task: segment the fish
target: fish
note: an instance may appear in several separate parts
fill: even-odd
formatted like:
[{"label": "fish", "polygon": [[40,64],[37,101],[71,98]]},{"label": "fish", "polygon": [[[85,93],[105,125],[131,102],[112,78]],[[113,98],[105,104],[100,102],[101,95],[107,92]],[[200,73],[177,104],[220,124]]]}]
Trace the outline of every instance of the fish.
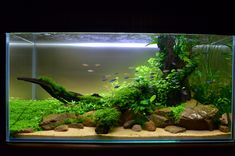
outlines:
[{"label": "fish", "polygon": [[183,71],[183,69],[177,69],[178,73],[179,72]]},{"label": "fish", "polygon": [[96,67],[102,66],[99,64],[95,64]]},{"label": "fish", "polygon": [[82,64],[82,66],[88,67],[90,65],[86,64]]},{"label": "fish", "polygon": [[119,88],[121,86],[117,85],[115,86],[113,87],[115,88]]},{"label": "fish", "polygon": [[172,62],[172,65],[175,66],[177,64],[174,62]]},{"label": "fish", "polygon": [[172,82],[176,82],[178,81],[174,79],[173,81],[172,79]]},{"label": "fish", "polygon": [[130,76],[125,76],[124,79],[128,79],[129,77]]},{"label": "fish", "polygon": [[130,66],[129,65],[128,69],[134,69],[134,67]]},{"label": "fish", "polygon": [[88,69],[90,70],[86,70],[89,72],[94,72],[94,70]]},{"label": "fish", "polygon": [[117,80],[118,79],[111,79],[113,80],[108,81],[112,83],[113,82]]},{"label": "fish", "polygon": [[109,74],[104,76],[107,78],[112,76]]},{"label": "fish", "polygon": [[119,73],[117,72],[115,73],[113,74],[116,75]]},{"label": "fish", "polygon": [[182,89],[185,89],[185,87],[182,87]]},{"label": "fish", "polygon": [[163,73],[165,73],[169,72],[169,70],[163,70]]},{"label": "fish", "polygon": [[188,95],[188,94],[185,90],[181,93],[184,95]]}]

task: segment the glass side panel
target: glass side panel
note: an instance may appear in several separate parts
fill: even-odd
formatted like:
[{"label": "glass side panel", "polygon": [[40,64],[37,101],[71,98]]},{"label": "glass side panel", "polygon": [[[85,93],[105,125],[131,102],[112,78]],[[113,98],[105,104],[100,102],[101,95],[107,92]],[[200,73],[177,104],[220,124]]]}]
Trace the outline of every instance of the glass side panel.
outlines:
[{"label": "glass side panel", "polygon": [[8,141],[17,142],[61,142],[118,143],[122,142],[131,143],[211,142],[228,142],[233,141],[234,124],[232,119],[234,106],[232,102],[233,76],[232,70],[233,54],[233,37],[219,35],[135,33],[68,33],[47,32],[43,33],[9,33],[9,48],[7,52],[10,75],[8,80],[9,84],[8,105]]}]

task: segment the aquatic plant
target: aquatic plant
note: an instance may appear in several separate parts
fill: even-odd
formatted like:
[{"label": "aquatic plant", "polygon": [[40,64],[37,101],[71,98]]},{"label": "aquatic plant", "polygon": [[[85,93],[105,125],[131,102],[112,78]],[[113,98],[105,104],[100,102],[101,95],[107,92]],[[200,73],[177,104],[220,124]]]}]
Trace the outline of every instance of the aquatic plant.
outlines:
[{"label": "aquatic plant", "polygon": [[179,104],[179,105],[174,107],[170,107],[172,116],[174,121],[176,122],[174,123],[178,123],[180,119],[180,117],[185,108],[185,103],[183,103]]},{"label": "aquatic plant", "polygon": [[[190,82],[193,93],[193,97],[200,102],[204,104],[213,104],[217,102],[218,98],[223,98],[225,97],[229,99],[231,98],[232,81],[232,49],[227,45],[231,44],[231,37],[227,38],[224,38],[220,36],[212,36],[205,41],[201,40],[202,43],[194,48],[194,55],[195,55],[194,59],[198,62],[198,66],[196,70],[190,77]],[[221,91],[224,87],[228,89],[230,93],[226,95],[222,92],[229,92],[227,91]],[[199,63],[203,61],[205,63]]]},{"label": "aquatic plant", "polygon": [[108,133],[111,128],[117,126],[120,118],[120,114],[121,114],[117,109],[113,108],[104,108],[106,109],[101,109],[96,111],[95,114],[95,119],[96,125],[97,125],[95,130],[97,134],[103,134]]},{"label": "aquatic plant", "polygon": [[40,130],[42,129],[38,126],[43,116],[46,115],[53,114],[56,109],[57,108],[61,106],[61,102],[55,99],[37,100],[24,100],[16,98],[11,98],[9,101],[10,113],[9,111],[10,124],[9,122],[10,131],[11,133],[15,133],[27,128],[32,128],[35,130]]}]

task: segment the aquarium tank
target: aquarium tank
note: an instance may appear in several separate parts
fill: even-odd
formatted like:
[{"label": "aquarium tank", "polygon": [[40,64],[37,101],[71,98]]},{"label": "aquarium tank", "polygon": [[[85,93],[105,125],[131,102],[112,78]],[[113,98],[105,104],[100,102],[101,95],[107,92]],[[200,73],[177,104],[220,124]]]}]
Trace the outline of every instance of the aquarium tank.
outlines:
[{"label": "aquarium tank", "polygon": [[234,137],[234,69],[233,65],[234,57],[234,37],[229,35],[187,34],[144,33],[70,32],[47,32],[25,33],[13,32],[6,34],[6,89],[7,127],[6,141],[11,142],[50,142],[83,143],[169,143],[202,142],[234,142]]}]

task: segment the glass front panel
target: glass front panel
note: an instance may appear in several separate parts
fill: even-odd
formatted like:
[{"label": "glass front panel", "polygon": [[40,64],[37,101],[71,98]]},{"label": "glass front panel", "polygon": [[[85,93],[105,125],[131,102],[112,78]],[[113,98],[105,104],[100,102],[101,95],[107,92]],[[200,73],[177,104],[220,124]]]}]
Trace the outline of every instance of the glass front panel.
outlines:
[{"label": "glass front panel", "polygon": [[7,56],[9,74],[7,91],[8,125],[7,141],[64,142],[88,142],[92,143],[105,142],[159,143],[178,142],[196,142],[217,141],[226,142],[233,141],[233,105],[232,101],[233,75],[232,71],[233,57],[233,37],[219,35],[136,33],[64,33],[49,32],[45,33],[9,33]]}]

